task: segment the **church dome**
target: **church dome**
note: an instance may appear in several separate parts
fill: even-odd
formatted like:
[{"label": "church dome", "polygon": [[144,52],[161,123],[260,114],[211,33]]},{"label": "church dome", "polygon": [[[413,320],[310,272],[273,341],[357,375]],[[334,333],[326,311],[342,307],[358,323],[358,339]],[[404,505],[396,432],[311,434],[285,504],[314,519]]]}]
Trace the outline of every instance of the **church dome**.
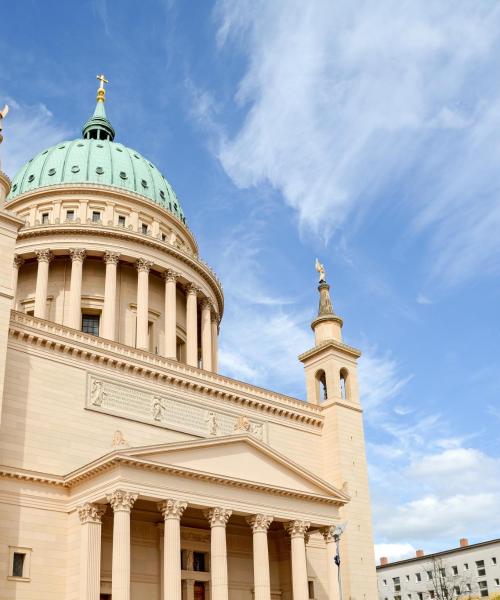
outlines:
[{"label": "church dome", "polygon": [[44,187],[56,185],[88,184],[110,186],[138,194],[163,207],[185,223],[183,211],[172,187],[158,169],[148,160],[136,151],[113,141],[115,132],[106,116],[104,108],[104,93],[97,97],[97,105],[93,115],[83,127],[83,138],[61,142],[41,152],[25,164],[13,178],[11,191],[6,201],[11,200],[22,194]]}]

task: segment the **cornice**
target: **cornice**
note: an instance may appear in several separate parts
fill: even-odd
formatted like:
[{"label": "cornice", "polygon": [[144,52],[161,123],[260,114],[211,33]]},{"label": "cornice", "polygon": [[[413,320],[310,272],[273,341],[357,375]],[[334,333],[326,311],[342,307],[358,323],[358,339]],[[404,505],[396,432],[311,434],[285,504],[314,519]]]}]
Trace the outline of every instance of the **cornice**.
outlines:
[{"label": "cornice", "polygon": [[359,358],[361,355],[361,351],[353,347],[333,339],[329,339],[310,349],[298,356],[298,358],[302,363],[309,358],[326,350],[331,349],[337,350],[355,359]]},{"label": "cornice", "polygon": [[275,495],[284,496],[337,505],[343,505],[348,501],[341,497],[335,498],[328,495],[318,494],[286,488],[274,485],[269,485],[240,478],[231,478],[203,471],[196,470],[191,468],[159,463],[121,454],[117,452],[112,455],[93,463],[89,466],[69,474],[64,478],[65,486],[71,487],[92,478],[96,475],[101,474],[119,466],[126,466],[154,472],[168,473],[177,476],[240,488],[262,491]]},{"label": "cornice", "polygon": [[[63,224],[56,224],[40,225],[32,227],[25,227],[20,230],[17,238],[18,242],[35,238],[62,235],[86,236],[91,235],[108,239],[124,240],[131,241],[161,251],[185,264],[207,280],[219,304],[219,311],[221,318],[224,310],[224,300],[222,284],[213,270],[208,264],[197,256],[184,251],[165,241],[137,232],[110,225],[96,224],[85,224],[65,223]],[[17,248],[17,252],[22,255],[22,249]]]},{"label": "cornice", "polygon": [[265,493],[339,506],[348,503],[347,499],[286,488],[274,485],[269,485],[240,478],[231,478],[203,471],[144,460],[115,452],[76,471],[70,473],[65,476],[51,476],[47,474],[2,466],[0,470],[0,478],[10,478],[38,483],[70,489],[101,474],[108,472],[121,466],[131,467],[152,472],[168,473],[172,475],[233,487],[265,492]]},{"label": "cornice", "polygon": [[129,346],[101,338],[91,336],[77,330],[15,311],[11,311],[9,334],[11,338],[52,352],[56,352],[93,363],[97,366],[112,368],[118,371],[146,377],[150,380],[173,385],[185,390],[200,392],[235,405],[250,408],[263,413],[318,428],[322,427],[324,418],[320,407],[262,388],[194,367]]}]

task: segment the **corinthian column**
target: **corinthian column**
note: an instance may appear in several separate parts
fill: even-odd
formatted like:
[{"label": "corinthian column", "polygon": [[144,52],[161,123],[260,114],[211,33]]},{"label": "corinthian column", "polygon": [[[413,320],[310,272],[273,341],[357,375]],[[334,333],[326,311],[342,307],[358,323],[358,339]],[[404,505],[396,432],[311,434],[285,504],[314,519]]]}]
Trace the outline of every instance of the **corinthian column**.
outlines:
[{"label": "corinthian column", "polygon": [[184,511],[187,506],[187,502],[171,499],[169,499],[157,505],[164,518],[164,554],[163,575],[164,587],[163,600],[181,600],[182,593],[181,588],[181,556],[180,533],[180,520]]},{"label": "corinthian column", "polygon": [[308,585],[305,540],[305,535],[310,525],[310,522],[300,521],[292,521],[286,524],[286,528],[291,538],[292,583],[293,593],[293,600],[308,600]]},{"label": "corinthian column", "polygon": [[38,262],[35,296],[34,316],[39,318],[46,319],[47,305],[48,273],[49,275],[49,264],[54,257],[49,249],[44,249],[35,252]]},{"label": "corinthian column", "polygon": [[177,340],[176,336],[177,318],[176,313],[177,306],[176,285],[178,274],[169,268],[163,275],[165,282],[165,295],[164,318],[164,334],[165,338],[164,356],[175,359],[177,356]]},{"label": "corinthian column", "polygon": [[101,530],[102,516],[106,510],[106,505],[86,503],[77,508],[81,524],[80,579],[80,598],[87,600],[100,600],[100,595],[101,544]]},{"label": "corinthian column", "polygon": [[17,286],[19,270],[24,263],[25,262],[23,258],[17,255],[14,255],[12,277],[12,289],[13,299],[12,306],[14,310],[16,310],[17,290]]},{"label": "corinthian column", "polygon": [[226,525],[233,511],[223,508],[217,507],[209,510],[205,513],[211,527],[211,600],[228,600],[228,581],[227,558],[226,533]]},{"label": "corinthian column", "polygon": [[149,294],[149,271],[153,265],[152,261],[141,258],[137,260],[136,266],[138,273],[137,296],[137,315],[136,338],[136,347],[145,350],[149,350],[148,336]]},{"label": "corinthian column", "polygon": [[198,349],[197,326],[197,295],[198,289],[194,284],[189,284],[186,288],[186,333],[187,337],[186,346],[186,361],[188,365],[198,367]]},{"label": "corinthian column", "polygon": [[326,545],[327,562],[328,600],[339,600],[339,587],[338,568],[335,563],[336,549],[336,541],[334,533],[336,527],[334,526],[322,528],[321,532],[324,538]]},{"label": "corinthian column", "polygon": [[116,294],[117,266],[120,255],[115,252],[105,252],[103,259],[106,265],[104,298],[103,309],[103,316],[102,337],[115,341],[116,333]]},{"label": "corinthian column", "polygon": [[253,534],[253,558],[254,580],[254,600],[270,600],[271,596],[270,585],[270,581],[269,558],[267,532],[270,525],[274,517],[262,514],[258,514],[248,518],[247,521],[252,528]]},{"label": "corinthian column", "polygon": [[70,290],[69,305],[68,326],[77,329],[81,329],[81,301],[82,279],[83,262],[87,252],[83,249],[70,249],[70,255],[72,263],[71,272]]},{"label": "corinthian column", "polygon": [[208,371],[212,371],[212,351],[211,328],[211,301],[206,297],[202,302],[201,307],[201,335],[202,357],[202,368]]},{"label": "corinthian column", "polygon": [[138,495],[122,490],[117,490],[106,497],[114,510],[113,536],[112,565],[112,596],[113,600],[130,600],[130,513]]},{"label": "corinthian column", "polygon": [[211,331],[212,353],[212,371],[217,374],[218,368],[218,328],[219,318],[216,312],[213,310],[211,314]]}]

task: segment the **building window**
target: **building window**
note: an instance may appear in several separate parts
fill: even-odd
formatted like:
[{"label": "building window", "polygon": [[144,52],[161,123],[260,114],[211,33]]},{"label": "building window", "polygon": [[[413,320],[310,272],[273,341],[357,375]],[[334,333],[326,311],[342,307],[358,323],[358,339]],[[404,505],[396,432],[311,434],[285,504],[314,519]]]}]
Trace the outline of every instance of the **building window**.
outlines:
[{"label": "building window", "polygon": [[472,585],[470,583],[466,583],[466,590],[469,592],[473,591],[472,590]]},{"label": "building window", "polygon": [[410,575],[406,575],[406,581],[409,582],[410,580]]},{"label": "building window", "polygon": [[497,560],[496,557],[492,557],[492,564],[495,565],[497,564]]},{"label": "building window", "polygon": [[487,582],[488,581],[479,581],[478,584],[480,592],[480,596],[483,597],[487,597],[489,593],[488,591]]},{"label": "building window", "polygon": [[125,227],[126,223],[126,219],[125,216],[121,215],[119,215],[118,218],[118,225],[124,227]]},{"label": "building window", "polygon": [[431,598],[435,598],[435,592],[434,590],[430,590],[429,593],[429,597]]},{"label": "building window", "polygon": [[427,571],[427,576],[429,581],[433,580],[433,575],[432,571]]},{"label": "building window", "polygon": [[441,577],[446,577],[446,570],[445,568],[441,568],[439,569]]},{"label": "building window", "polygon": [[314,592],[314,582],[309,580],[308,583],[308,597],[310,600],[314,600],[315,597]]},{"label": "building window", "polygon": [[458,567],[456,566],[452,566],[452,569],[453,575],[458,575]]},{"label": "building window", "polygon": [[454,589],[456,596],[460,596],[461,592],[461,590],[460,586],[454,586]]},{"label": "building window", "polygon": [[142,223],[142,234],[147,235],[148,233],[148,225],[144,223]]},{"label": "building window", "polygon": [[164,243],[167,239],[167,238],[166,234],[162,233],[161,235],[161,239]]},{"label": "building window", "polygon": [[326,375],[324,370],[319,370],[316,374],[316,392],[318,396],[317,401],[320,402],[328,399],[328,395],[326,380]]},{"label": "building window", "polygon": [[49,213],[42,213],[42,221],[41,219],[42,224],[48,224],[49,222]]},{"label": "building window", "polygon": [[500,586],[500,580],[499,578],[495,578],[495,584],[496,586]]},{"label": "building window", "polygon": [[24,562],[26,557],[26,553],[14,552],[13,556],[12,573],[12,577],[23,577],[24,567]]},{"label": "building window", "polygon": [[99,211],[92,211],[92,222],[100,222],[101,218],[101,212]]},{"label": "building window", "polygon": [[67,210],[66,213],[66,220],[69,221],[74,221],[75,217],[75,211],[73,210]]},{"label": "building window", "polygon": [[84,314],[82,317],[82,332],[97,336],[99,335],[99,322],[100,320],[99,315],[95,315]]},{"label": "building window", "polygon": [[384,586],[387,586],[387,580],[385,579],[383,579],[383,582]]},{"label": "building window", "polygon": [[468,570],[469,568],[469,567],[468,563],[464,563],[464,570]]},{"label": "building window", "polygon": [[416,575],[416,582],[420,582],[422,581],[422,577],[420,572],[417,572]]},{"label": "building window", "polygon": [[423,594],[422,592],[418,592],[417,594],[418,600],[423,600]]},{"label": "building window", "polygon": [[345,369],[341,369],[340,374],[340,390],[341,398],[345,400],[349,397],[348,390],[348,371]]},{"label": "building window", "polygon": [[479,560],[481,561],[476,561],[476,565],[478,574],[478,576],[485,576],[486,574],[484,562],[484,560]]},{"label": "building window", "polygon": [[29,580],[30,563],[31,549],[14,547],[9,547],[9,565],[8,578],[16,579]]},{"label": "building window", "polygon": [[201,552],[194,552],[193,555],[193,570],[196,571],[202,572],[206,571],[205,558],[205,554]]}]

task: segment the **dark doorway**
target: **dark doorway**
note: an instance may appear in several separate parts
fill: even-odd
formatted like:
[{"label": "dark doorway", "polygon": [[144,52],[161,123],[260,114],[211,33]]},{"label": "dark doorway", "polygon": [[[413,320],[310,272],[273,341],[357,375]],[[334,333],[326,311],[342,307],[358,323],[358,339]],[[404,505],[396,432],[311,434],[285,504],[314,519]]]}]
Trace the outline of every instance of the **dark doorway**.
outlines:
[{"label": "dark doorway", "polygon": [[205,600],[205,586],[204,582],[198,582],[196,581],[194,585],[194,600]]}]

